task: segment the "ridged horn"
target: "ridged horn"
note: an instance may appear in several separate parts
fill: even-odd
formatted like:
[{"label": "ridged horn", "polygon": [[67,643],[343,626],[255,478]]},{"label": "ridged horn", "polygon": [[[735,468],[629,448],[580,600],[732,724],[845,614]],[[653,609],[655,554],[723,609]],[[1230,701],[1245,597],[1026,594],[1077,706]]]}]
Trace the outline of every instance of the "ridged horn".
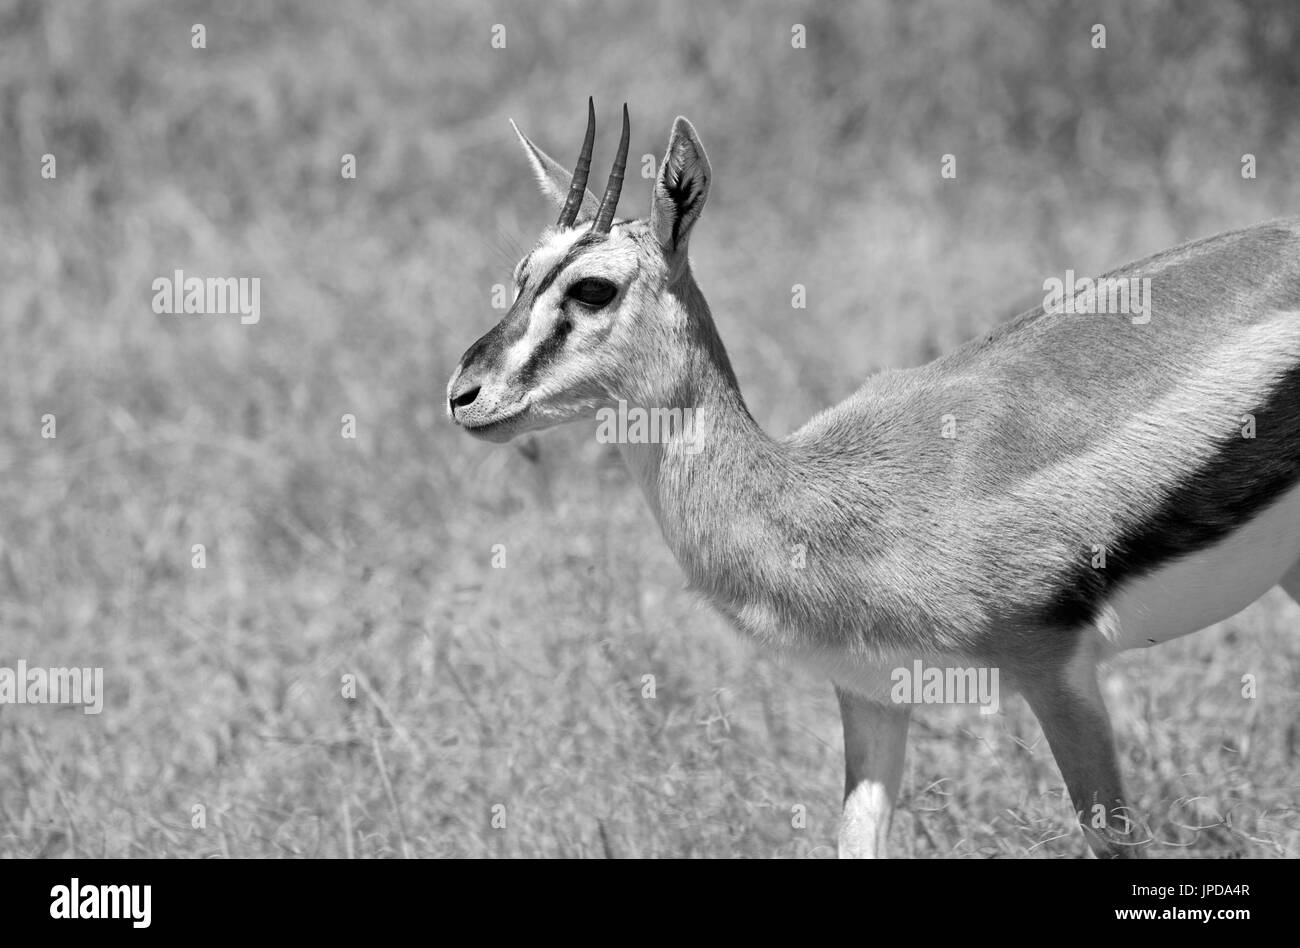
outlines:
[{"label": "ridged horn", "polygon": [[595,132],[594,100],[589,96],[589,108],[587,128],[582,149],[578,158],[568,194],[556,225],[564,228],[573,226],[582,204],[588,180]]},{"label": "ridged horn", "polygon": [[628,153],[630,134],[630,121],[626,102],[623,106],[622,130],[620,143],[610,175],[605,193],[592,226],[592,231],[598,233],[606,233],[610,231],[621,192]]}]

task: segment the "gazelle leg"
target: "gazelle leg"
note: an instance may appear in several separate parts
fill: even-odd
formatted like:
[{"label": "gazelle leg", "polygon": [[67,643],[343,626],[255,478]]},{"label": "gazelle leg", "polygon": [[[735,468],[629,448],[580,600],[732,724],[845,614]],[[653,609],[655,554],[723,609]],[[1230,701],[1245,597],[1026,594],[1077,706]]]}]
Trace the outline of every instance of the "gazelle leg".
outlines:
[{"label": "gazelle leg", "polygon": [[843,722],[846,772],[845,798],[838,838],[838,855],[842,858],[882,858],[886,856],[887,838],[896,799],[901,783],[911,706],[887,704],[869,700],[836,687]]},{"label": "gazelle leg", "polygon": [[1141,858],[1146,840],[1125,800],[1110,720],[1099,689],[1095,664],[1090,654],[1081,654],[1067,670],[1048,680],[1029,680],[1021,689],[1041,725],[1066,784],[1088,844],[1098,858]]}]

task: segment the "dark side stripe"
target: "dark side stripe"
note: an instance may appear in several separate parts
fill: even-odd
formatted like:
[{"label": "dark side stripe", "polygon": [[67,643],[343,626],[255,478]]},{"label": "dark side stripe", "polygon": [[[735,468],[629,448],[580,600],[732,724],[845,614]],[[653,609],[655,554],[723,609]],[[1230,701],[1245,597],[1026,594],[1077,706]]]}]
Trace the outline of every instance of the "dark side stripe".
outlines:
[{"label": "dark side stripe", "polygon": [[1214,546],[1300,482],[1300,365],[1281,375],[1255,414],[1256,438],[1243,438],[1239,429],[1219,442],[1216,451],[1206,463],[1171,488],[1151,516],[1123,531],[1106,550],[1106,569],[1093,569],[1089,552],[1081,556],[1081,562],[1065,574],[1035,620],[1058,627],[1080,627],[1096,618],[1102,606],[1125,583],[1155,570],[1175,558]]}]

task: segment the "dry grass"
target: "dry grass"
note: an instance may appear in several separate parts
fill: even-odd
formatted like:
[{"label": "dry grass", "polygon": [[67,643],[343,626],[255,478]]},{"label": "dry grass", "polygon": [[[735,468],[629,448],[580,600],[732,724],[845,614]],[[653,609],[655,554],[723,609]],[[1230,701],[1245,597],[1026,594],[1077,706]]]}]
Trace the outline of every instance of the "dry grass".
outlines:
[{"label": "dry grass", "polygon": [[[0,2],[0,663],[104,665],[109,699],[100,717],[42,707],[0,707],[0,855],[826,856],[832,853],[841,782],[838,717],[828,685],[752,652],[681,590],[681,577],[627,473],[583,430],[543,436],[537,461],[457,435],[440,415],[443,385],[460,352],[496,318],[489,296],[548,216],[511,138],[508,115],[565,161],[578,142],[586,94],[606,116],[630,101],[634,155],[660,152],[677,111],[696,121],[716,169],[715,192],[694,240],[694,261],[756,417],[781,435],[882,367],[918,364],[1036,300],[1045,273],[1094,272],[1187,238],[1300,210],[1292,156],[1300,152],[1288,39],[1300,36],[1286,4],[1191,9],[1180,3],[1121,4],[869,3],[836,15],[790,4],[436,4],[164,4]],[[1105,683],[1134,800],[1151,817],[1161,855],[1300,855],[1297,608],[1277,594],[1214,631],[1121,661]],[[1038,726],[1018,699],[992,720],[963,710],[923,714],[914,729],[894,847],[902,855],[1067,856],[1083,850]],[[154,316],[150,282],[174,270],[262,277],[262,323]],[[1087,46],[1089,23],[1111,24],[1107,53]],[[1259,155],[1260,179],[1243,182],[1237,170],[1243,151]],[[958,181],[938,179],[942,153],[958,155]],[[808,25],[809,49],[790,49],[790,23]],[[790,284],[808,286],[809,309],[790,310]],[[208,26],[208,50],[188,46],[193,22]],[[344,152],[358,155],[358,180],[338,176]],[[1241,699],[1241,675],[1259,676],[1259,699]],[[357,415],[359,439],[339,437],[342,413]],[[43,413],[58,415],[58,439],[39,438]],[[189,568],[193,543],[207,544],[207,570]],[[56,181],[38,176],[44,152],[59,159]],[[507,25],[507,49],[490,49],[491,24]],[[363,680],[357,701],[339,694],[346,674]],[[493,545],[506,546],[507,568],[490,568]],[[655,675],[657,697],[642,699],[642,676]],[[207,828],[191,828],[194,805],[206,806]],[[631,180],[625,207],[648,198]]]}]

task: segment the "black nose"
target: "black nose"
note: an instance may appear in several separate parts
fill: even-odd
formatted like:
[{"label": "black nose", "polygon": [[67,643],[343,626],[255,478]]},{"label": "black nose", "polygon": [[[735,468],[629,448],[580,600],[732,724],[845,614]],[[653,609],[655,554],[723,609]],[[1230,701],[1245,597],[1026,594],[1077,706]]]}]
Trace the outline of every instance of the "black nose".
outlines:
[{"label": "black nose", "polygon": [[453,409],[466,406],[474,402],[481,389],[481,386],[475,386],[451,398],[450,402]]}]

